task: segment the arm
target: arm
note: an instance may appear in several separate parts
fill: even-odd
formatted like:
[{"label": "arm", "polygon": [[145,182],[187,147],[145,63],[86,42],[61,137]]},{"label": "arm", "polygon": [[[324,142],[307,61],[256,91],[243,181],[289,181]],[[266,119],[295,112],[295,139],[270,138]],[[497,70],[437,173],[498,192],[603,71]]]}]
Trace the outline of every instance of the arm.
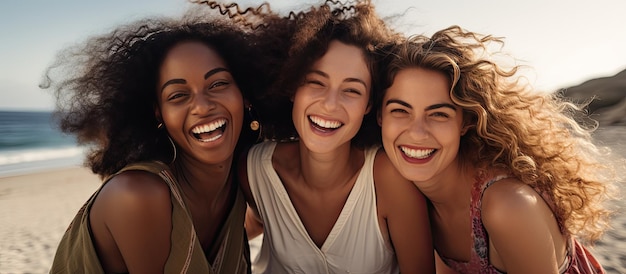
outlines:
[{"label": "arm", "polygon": [[248,239],[251,240],[259,235],[263,233],[263,224],[259,216],[256,204],[252,193],[250,187],[248,177],[247,166],[247,158],[248,152],[247,150],[241,154],[238,159],[237,172],[242,191],[245,197],[248,204],[247,211],[246,209],[245,223],[244,223]]},{"label": "arm", "polygon": [[482,218],[489,235],[489,240],[494,249],[489,257],[493,265],[511,274],[520,273],[558,273],[558,268],[564,257],[565,249],[565,243],[552,212],[540,195],[527,185],[515,179],[506,179],[494,184],[485,191],[482,203]]},{"label": "arm", "polygon": [[93,205],[90,212],[90,220],[94,241],[99,258],[105,272],[156,273],[163,273],[165,264],[169,255],[172,221],[171,217],[172,209],[169,186],[159,177],[146,172],[138,171],[129,171],[112,178],[101,191]]},{"label": "arm", "polygon": [[246,211],[245,222],[245,227],[248,239],[251,240],[260,235],[263,233],[263,224],[256,215],[249,205]]},{"label": "arm", "polygon": [[457,274],[459,273],[452,269],[447,265],[445,263],[441,258],[435,250],[435,255],[436,273],[439,274]]},{"label": "arm", "polygon": [[425,198],[413,183],[405,179],[400,175],[389,161],[385,153],[381,150],[377,156],[374,168],[374,174],[379,214],[384,216],[388,229],[390,240],[397,256],[401,273],[435,273],[435,265],[433,244],[427,207]]}]

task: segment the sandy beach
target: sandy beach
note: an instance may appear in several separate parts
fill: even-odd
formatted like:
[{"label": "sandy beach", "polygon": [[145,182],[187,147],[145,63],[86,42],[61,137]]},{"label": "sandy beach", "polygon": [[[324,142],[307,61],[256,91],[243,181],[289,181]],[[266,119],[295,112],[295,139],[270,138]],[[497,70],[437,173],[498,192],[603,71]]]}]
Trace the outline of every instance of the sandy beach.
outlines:
[{"label": "sandy beach", "polygon": [[[100,186],[100,180],[86,168],[75,167],[70,168],[9,177],[0,178],[0,273],[47,273],[51,264],[58,243],[64,231],[76,212],[84,202]],[[626,273],[626,202],[622,199],[613,202],[619,209],[613,220],[613,227],[596,246],[592,251],[609,273]],[[616,144],[621,141],[616,151],[622,155],[626,155],[626,146],[621,138],[626,135],[626,127],[598,133],[607,144]],[[622,185],[622,193],[626,192],[626,188]]]}]

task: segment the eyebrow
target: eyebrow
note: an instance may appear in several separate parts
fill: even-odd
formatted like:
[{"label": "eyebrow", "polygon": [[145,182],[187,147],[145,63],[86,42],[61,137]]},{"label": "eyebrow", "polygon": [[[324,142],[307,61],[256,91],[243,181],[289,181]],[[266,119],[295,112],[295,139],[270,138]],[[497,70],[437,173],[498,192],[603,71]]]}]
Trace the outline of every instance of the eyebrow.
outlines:
[{"label": "eyebrow", "polygon": [[[439,103],[441,104],[436,104],[428,106],[425,110],[432,110],[440,108],[449,108],[455,111],[458,109],[455,105],[447,103]],[[396,99],[389,99],[385,104],[386,106],[395,103],[399,104],[410,109],[414,109],[411,105],[404,101]]]},{"label": "eyebrow", "polygon": [[213,75],[220,72],[231,72],[227,69],[222,67],[218,67],[218,68],[213,69],[208,72],[204,75],[204,79],[206,80],[207,79]]},{"label": "eyebrow", "polygon": [[[344,79],[344,82],[353,82],[362,84],[365,88],[367,88],[367,84],[362,80],[358,78],[348,78]],[[326,78],[330,78],[330,76],[326,73],[322,71],[316,70],[312,70],[308,73],[312,73],[317,74]]]},{"label": "eyebrow", "polygon": [[396,99],[391,99],[387,101],[386,100],[385,106],[389,105],[393,103],[399,104],[405,107],[412,109],[413,107],[409,104],[404,101]]},{"label": "eyebrow", "polygon": [[[208,71],[204,76],[205,81],[207,79],[213,75],[223,71],[227,72],[231,72],[227,69],[222,67],[219,67]],[[161,88],[161,93],[168,85],[177,84],[186,84],[187,82],[186,80],[182,79],[172,79],[163,84],[163,86]]]},{"label": "eyebrow", "polygon": [[457,107],[451,104],[447,103],[442,103],[438,104],[435,104],[427,107],[426,110],[431,110],[441,108],[449,108],[455,111],[457,110]]}]

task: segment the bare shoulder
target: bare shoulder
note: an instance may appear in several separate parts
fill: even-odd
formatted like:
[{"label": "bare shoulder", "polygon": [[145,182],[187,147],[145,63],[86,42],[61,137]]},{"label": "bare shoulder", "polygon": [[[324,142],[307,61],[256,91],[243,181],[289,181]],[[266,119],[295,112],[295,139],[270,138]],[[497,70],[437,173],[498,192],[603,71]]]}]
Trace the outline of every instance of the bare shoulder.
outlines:
[{"label": "bare shoulder", "polygon": [[[560,230],[556,220],[550,208],[541,195],[528,185],[514,178],[507,178],[495,183],[485,190],[483,195],[481,212],[484,226],[488,233],[489,240],[493,250],[491,259],[492,264],[510,273],[556,273],[557,270],[565,255],[566,241]],[[529,260],[534,264],[528,264]]]},{"label": "bare shoulder", "polygon": [[540,214],[549,214],[549,208],[541,196],[530,186],[515,178],[506,178],[495,183],[485,190],[482,200],[482,218],[485,225],[492,228],[505,227],[506,229],[519,227],[528,221],[537,219]]},{"label": "bare shoulder", "polygon": [[90,211],[90,221],[95,236],[98,238],[102,235],[112,234],[117,236],[139,229],[147,228],[154,224],[166,224],[170,222],[172,210],[170,190],[167,184],[158,175],[143,171],[127,171],[113,177],[102,189],[98,195]]},{"label": "bare shoulder", "polygon": [[402,204],[406,205],[408,203],[415,205],[421,205],[425,201],[423,196],[421,193],[413,183],[402,176],[393,165],[382,148],[377,153],[374,163],[373,171],[375,188],[376,188],[377,199],[380,206],[393,208]]},{"label": "bare shoulder", "polygon": [[412,185],[412,183],[401,175],[393,165],[387,155],[385,151],[381,148],[377,152],[375,157],[373,170],[374,174],[375,182],[383,183],[386,182],[404,182],[408,183]]},{"label": "bare shoulder", "polygon": [[169,188],[162,178],[149,172],[141,171],[126,171],[110,179],[102,189],[95,202],[94,207],[98,205],[102,205],[114,214],[130,214],[137,211],[142,212],[149,211],[153,211],[157,208],[161,208],[164,206],[170,207],[171,201]]},{"label": "bare shoulder", "polygon": [[383,149],[379,149],[374,162],[373,170],[379,219],[381,230],[388,238],[395,251],[400,269],[402,273],[434,273],[435,268],[433,247],[426,199],[414,184],[405,178],[396,170]]},{"label": "bare shoulder", "polygon": [[102,189],[95,201],[90,211],[90,222],[94,243],[104,268],[116,272],[133,272],[132,269],[152,269],[149,271],[156,271],[164,265],[170,248],[169,242],[172,225],[172,208],[170,190],[166,182],[157,175],[144,171],[126,171],[110,179]]}]

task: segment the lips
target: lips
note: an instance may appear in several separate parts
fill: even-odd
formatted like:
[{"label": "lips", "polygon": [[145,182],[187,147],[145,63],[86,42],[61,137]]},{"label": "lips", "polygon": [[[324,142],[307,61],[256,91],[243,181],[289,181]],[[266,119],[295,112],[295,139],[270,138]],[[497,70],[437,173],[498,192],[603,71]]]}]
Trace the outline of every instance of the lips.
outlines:
[{"label": "lips", "polygon": [[343,126],[343,125],[344,124],[339,121],[333,120],[327,120],[322,118],[318,116],[308,116],[309,120],[313,126],[315,128],[323,132],[329,132],[337,129]]},{"label": "lips", "polygon": [[201,142],[211,142],[217,140],[223,136],[224,131],[226,127],[226,119],[219,119],[210,123],[197,126],[191,129],[192,135]]},{"label": "lips", "polygon": [[437,149],[414,149],[402,146],[398,147],[407,157],[417,159],[425,159],[431,156],[436,150]]}]

